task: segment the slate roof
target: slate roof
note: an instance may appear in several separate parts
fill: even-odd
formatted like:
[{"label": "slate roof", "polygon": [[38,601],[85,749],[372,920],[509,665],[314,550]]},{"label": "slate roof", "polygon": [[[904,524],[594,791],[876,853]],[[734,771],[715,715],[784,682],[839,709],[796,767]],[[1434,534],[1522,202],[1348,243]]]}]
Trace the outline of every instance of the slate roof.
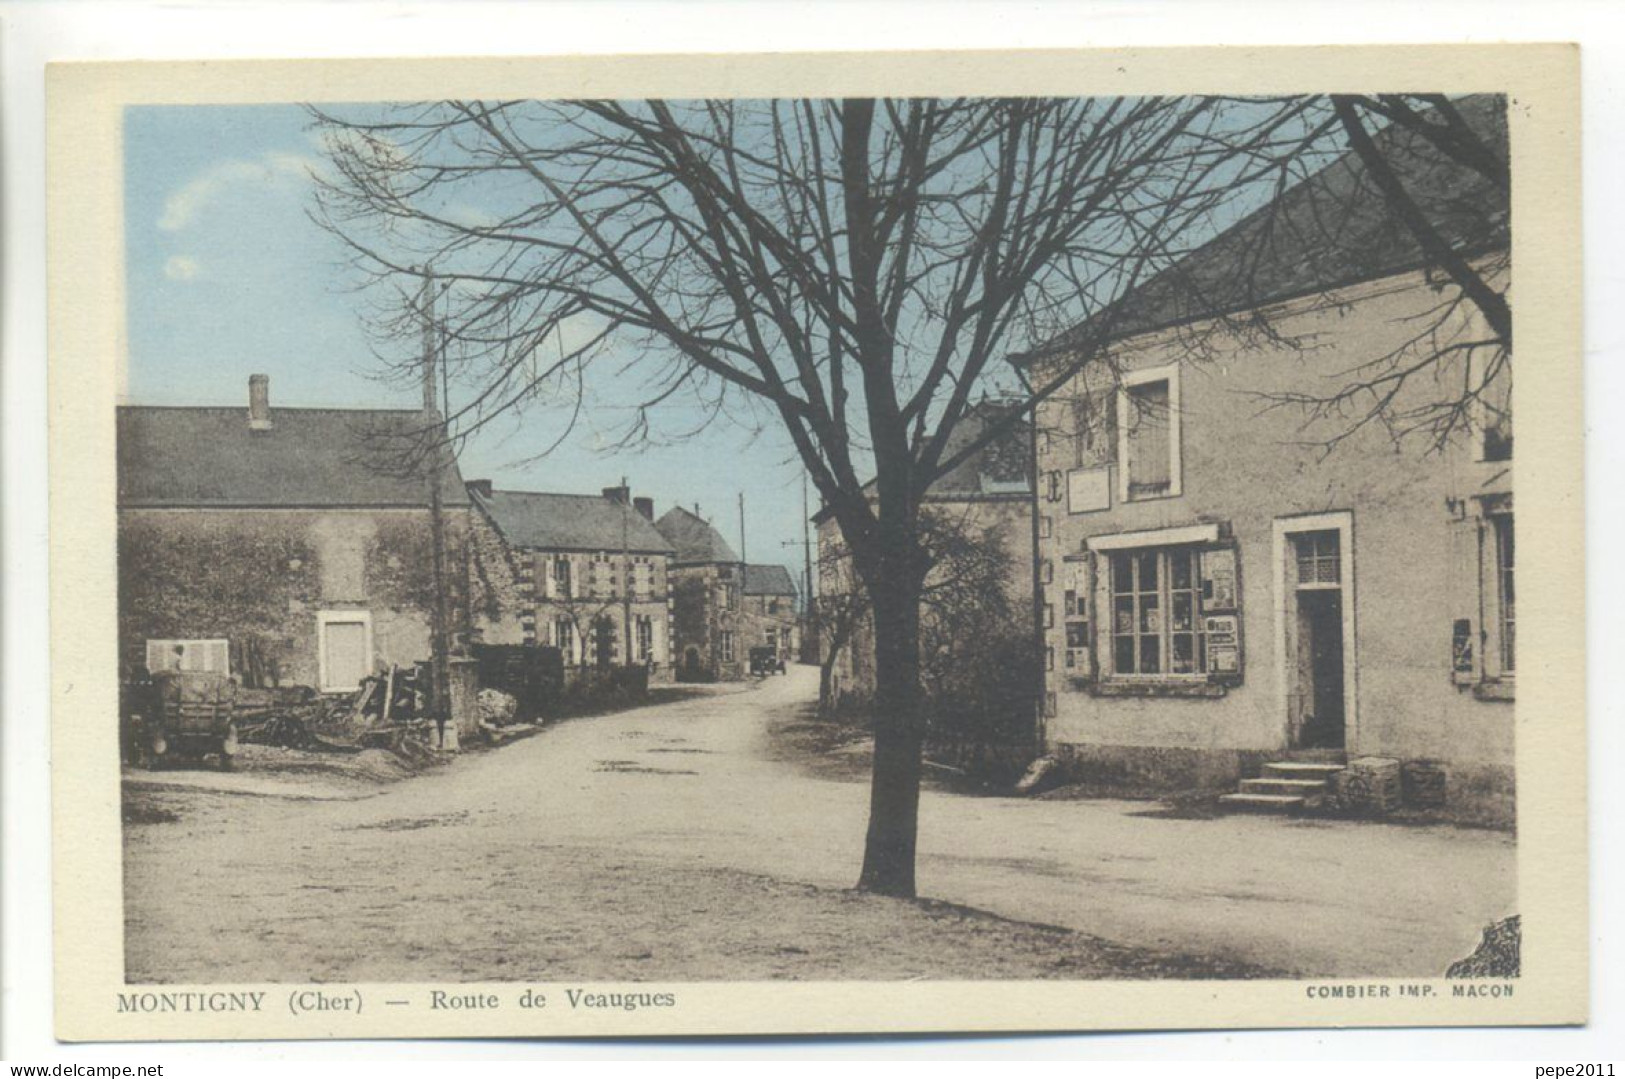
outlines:
[{"label": "slate roof", "polygon": [[[1389,208],[1383,194],[1352,150],[1170,267],[1152,277],[1062,336],[1011,360],[1018,365],[1080,345],[1096,346],[1105,342],[1396,274],[1421,267],[1425,260],[1411,233]],[[1510,235],[1509,195],[1477,171],[1448,158],[1422,136],[1393,124],[1372,137],[1409,193],[1445,242],[1468,257],[1507,247]],[[1464,97],[1452,102],[1463,119],[1504,161],[1508,152],[1505,97],[1487,94]]]},{"label": "slate roof", "polygon": [[739,562],[738,557],[716,529],[708,522],[694,513],[679,506],[668,511],[655,522],[654,528],[669,541],[675,552],[674,561],[677,565]]},{"label": "slate roof", "polygon": [[635,507],[598,495],[591,495],[493,490],[490,497],[471,491],[470,498],[487,513],[510,546],[525,548],[576,551],[620,551],[624,542],[628,551],[641,554],[670,554],[674,548]]},{"label": "slate roof", "polygon": [[[117,460],[118,504],[122,507],[428,507],[430,498],[424,481],[400,469],[402,450],[422,428],[423,414],[415,410],[271,409],[272,428],[261,431],[250,430],[246,407],[120,406],[117,410]],[[454,458],[449,457],[442,476],[442,498],[445,505],[464,506],[469,502]]]},{"label": "slate roof", "polygon": [[747,564],[745,567],[743,591],[745,595],[796,596],[796,590],[791,575],[783,565],[765,565]]}]

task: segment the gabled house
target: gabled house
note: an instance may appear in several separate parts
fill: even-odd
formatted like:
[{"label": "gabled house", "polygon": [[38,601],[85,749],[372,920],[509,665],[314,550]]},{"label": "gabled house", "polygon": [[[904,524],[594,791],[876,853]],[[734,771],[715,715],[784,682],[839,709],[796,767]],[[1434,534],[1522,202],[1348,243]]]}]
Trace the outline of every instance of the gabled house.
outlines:
[{"label": "gabled house", "polygon": [[744,677],[749,656],[745,639],[744,597],[745,567],[718,531],[697,512],[678,506],[659,517],[654,526],[673,548],[672,569],[674,645],[679,677],[690,680],[715,679],[732,680]]},{"label": "gabled house", "polygon": [[[931,486],[924,501],[923,514],[938,528],[978,541],[985,536],[994,537],[1006,560],[1005,591],[1012,611],[1024,629],[1030,627],[1035,601],[1034,564],[1034,493],[1031,468],[1032,427],[1022,420],[975,452]],[[871,698],[875,685],[873,627],[867,612],[867,602],[833,513],[823,508],[814,517],[818,548],[819,643],[826,681],[822,694],[827,705],[859,704]],[[991,400],[973,407],[951,434],[943,459],[951,459],[986,435],[989,425],[1005,417],[1010,406]],[[948,569],[944,566],[927,578],[927,593],[939,586]],[[933,616],[928,602],[924,613],[928,627]]]},{"label": "gabled house", "polygon": [[[1476,309],[1462,303],[1437,335],[1418,337],[1452,295],[1353,154],[1293,188],[1061,340],[1016,361],[1049,382],[1088,349],[1089,361],[1038,413],[1035,444],[1045,653],[1045,742],[1081,776],[1182,788],[1248,781],[1239,803],[1283,806],[1353,758],[1375,758],[1444,779],[1451,801],[1469,815],[1505,820],[1512,811],[1516,651],[1510,364],[1469,404],[1469,429],[1441,446],[1396,439],[1382,424],[1264,404],[1309,399],[1379,368],[1386,355],[1436,365],[1420,380],[1397,388],[1400,411],[1475,381],[1472,367],[1490,350],[1450,346],[1489,338]],[[1395,169],[1443,239],[1495,284],[1504,288],[1509,235],[1505,192],[1401,131],[1382,136]],[[1506,153],[1504,100],[1474,97],[1459,107],[1485,139]]]},{"label": "gabled house", "polygon": [[474,617],[483,641],[495,644],[538,644],[559,648],[567,668],[645,666],[656,681],[671,679],[671,546],[652,524],[652,501],[633,497],[625,486],[606,488],[594,495],[495,490],[488,480],[475,480],[466,485],[474,510],[474,573],[483,586]]},{"label": "gabled house", "polygon": [[797,590],[789,571],[782,565],[745,564],[742,597],[742,630],[747,659],[751,648],[770,647],[787,664],[796,660],[799,646],[797,601]]},{"label": "gabled house", "polygon": [[117,414],[117,476],[120,662],[124,674],[178,668],[228,672],[250,686],[311,686],[323,692],[350,692],[379,666],[431,659],[437,595],[444,594],[448,636],[466,631],[468,501],[454,460],[446,457],[438,469],[444,545],[438,582],[433,554],[434,500],[427,471],[406,466],[410,449],[434,418],[421,411],[317,408],[271,408],[267,376],[254,375],[246,407],[119,407]]}]

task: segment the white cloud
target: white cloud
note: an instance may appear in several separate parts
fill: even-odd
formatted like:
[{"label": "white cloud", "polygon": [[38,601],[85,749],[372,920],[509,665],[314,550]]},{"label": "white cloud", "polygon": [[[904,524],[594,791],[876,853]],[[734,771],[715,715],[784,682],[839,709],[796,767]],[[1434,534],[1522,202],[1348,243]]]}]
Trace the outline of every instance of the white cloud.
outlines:
[{"label": "white cloud", "polygon": [[179,281],[189,281],[195,279],[201,271],[201,267],[197,260],[187,255],[175,255],[168,258],[164,265],[164,274],[167,279]]},{"label": "white cloud", "polygon": [[278,185],[293,182],[303,184],[324,170],[324,163],[318,158],[297,153],[269,152],[254,160],[229,159],[210,166],[168,197],[156,226],[163,231],[179,231],[191,225],[200,211],[229,188],[238,184]]}]

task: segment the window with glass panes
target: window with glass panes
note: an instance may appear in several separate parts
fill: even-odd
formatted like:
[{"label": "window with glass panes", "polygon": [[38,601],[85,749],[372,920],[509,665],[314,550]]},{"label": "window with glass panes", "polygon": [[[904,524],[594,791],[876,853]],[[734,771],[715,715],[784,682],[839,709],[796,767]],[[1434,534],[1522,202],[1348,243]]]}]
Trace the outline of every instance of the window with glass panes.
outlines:
[{"label": "window with glass panes", "polygon": [[1296,534],[1293,538],[1297,571],[1297,585],[1300,589],[1339,586],[1341,579],[1340,533],[1336,529]]},{"label": "window with glass panes", "polygon": [[1112,673],[1119,676],[1177,675],[1200,675],[1206,670],[1206,645],[1202,627],[1199,552],[1189,548],[1114,552],[1110,557],[1112,609]]},{"label": "window with glass panes", "polygon": [[653,650],[653,619],[648,616],[639,616],[636,621],[636,630],[637,652],[638,658],[643,661],[648,661],[652,658]]},{"label": "window with glass panes", "polygon": [[1497,613],[1498,620],[1500,657],[1502,673],[1510,675],[1515,669],[1515,599],[1514,576],[1514,537],[1513,518],[1511,514],[1492,516],[1495,538],[1499,609]]}]

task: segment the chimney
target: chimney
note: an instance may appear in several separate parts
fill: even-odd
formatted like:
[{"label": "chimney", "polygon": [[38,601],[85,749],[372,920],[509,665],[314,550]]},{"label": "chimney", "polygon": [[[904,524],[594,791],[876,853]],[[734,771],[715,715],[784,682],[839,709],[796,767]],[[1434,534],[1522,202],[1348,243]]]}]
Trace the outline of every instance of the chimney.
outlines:
[{"label": "chimney", "polygon": [[601,493],[604,498],[618,504],[626,504],[630,498],[630,490],[628,486],[623,485],[603,488]]},{"label": "chimney", "polygon": [[652,521],[654,515],[653,511],[654,507],[653,499],[648,497],[637,497],[633,499],[633,504],[638,513],[643,516],[648,520]]},{"label": "chimney", "polygon": [[490,479],[475,479],[466,481],[465,486],[469,492],[487,500],[491,499],[493,495],[493,485]]},{"label": "chimney", "polygon": [[269,377],[264,374],[252,374],[249,380],[249,429],[254,430],[268,430],[272,428],[269,403]]}]

